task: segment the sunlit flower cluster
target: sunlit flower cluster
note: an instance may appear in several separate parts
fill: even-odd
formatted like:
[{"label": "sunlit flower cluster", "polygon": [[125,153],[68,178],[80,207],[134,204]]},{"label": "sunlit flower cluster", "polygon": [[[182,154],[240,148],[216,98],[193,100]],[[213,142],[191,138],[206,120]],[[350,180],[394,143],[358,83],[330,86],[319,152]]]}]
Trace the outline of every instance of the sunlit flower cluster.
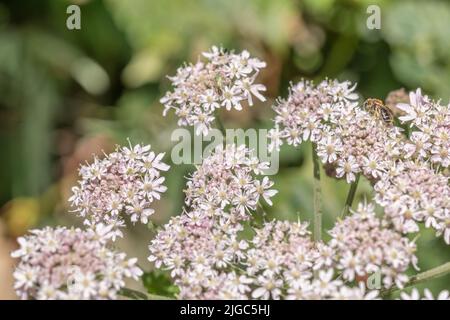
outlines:
[{"label": "sunlit flower cluster", "polygon": [[[307,229],[308,223],[280,221],[265,222],[261,228],[252,228],[252,238],[243,240],[243,226],[239,223],[223,225],[219,227],[208,217],[204,216],[199,220],[193,220],[187,213],[171,220],[150,244],[150,261],[154,262],[156,267],[167,269],[180,289],[179,298],[184,299],[374,299],[379,295],[377,291],[366,292],[365,287],[361,282],[350,286],[337,276],[342,270],[336,268],[337,264],[332,247],[322,243],[314,244]],[[356,233],[349,233],[348,243]],[[380,261],[377,266],[381,266],[386,261]],[[378,248],[379,244],[375,243],[373,248]]]},{"label": "sunlit flower cluster", "polygon": [[[158,233],[149,246],[150,254],[149,259],[156,267],[167,270],[180,290],[178,297],[184,299],[355,299],[376,298],[379,292],[366,292],[357,279],[379,271],[382,275],[385,287],[402,286],[408,279],[405,272],[409,265],[417,263],[414,254],[415,244],[402,237],[400,233],[390,230],[387,221],[376,218],[371,205],[360,206],[356,212],[341,222],[331,231],[332,240],[329,244],[312,242],[307,223],[280,221],[263,222],[262,226],[245,227],[243,222],[251,218],[256,209],[256,205],[263,193],[263,187],[257,196],[254,192],[255,184],[261,184],[252,175],[258,174],[263,168],[259,162],[251,157],[247,149],[231,145],[224,148],[219,148],[203,162],[189,179],[186,191],[186,210],[179,216],[172,218]],[[246,190],[252,190],[250,198],[255,205],[244,207],[232,200]],[[275,192],[266,195],[271,198]],[[270,181],[264,177],[262,181]]]},{"label": "sunlit flower cluster", "polygon": [[[186,299],[213,298],[220,294],[220,278],[224,276],[228,278],[230,266],[237,264],[244,258],[243,252],[248,248],[248,243],[244,240],[238,240],[238,232],[244,228],[238,223],[225,222],[221,219],[195,211],[191,213],[185,213],[170,220],[151,242],[149,248],[151,253],[149,260],[155,263],[155,267],[168,269],[176,284],[180,289],[179,298]],[[240,291],[243,295],[245,291],[238,290],[237,295]]]},{"label": "sunlit flower cluster", "polygon": [[125,225],[124,216],[128,216],[133,223],[139,221],[145,224],[154,211],[150,206],[155,199],[160,199],[161,193],[165,192],[166,188],[163,184],[165,178],[160,175],[162,171],[167,171],[170,167],[162,162],[163,153],[157,154],[151,150],[150,146],[137,145],[128,147],[118,147],[116,151],[100,159],[96,157],[92,163],[81,166],[79,172],[81,179],[78,186],[72,188],[73,194],[69,200],[76,213],[85,219],[85,223],[91,226],[101,223],[114,226],[115,235],[121,236],[120,228]]},{"label": "sunlit flower cluster", "polygon": [[337,263],[337,268],[342,274],[343,280],[352,281],[358,278],[364,278],[375,273],[380,273],[384,286],[388,288],[394,285],[400,288],[409,280],[405,272],[411,264],[417,268],[417,258],[415,255],[416,247],[415,243],[402,236],[401,233],[392,230],[387,220],[376,218],[374,211],[374,205],[360,204],[357,211],[343,220],[337,222],[333,229],[329,232],[332,237],[329,245],[333,252],[333,256]]},{"label": "sunlit flower cluster", "polygon": [[107,240],[111,227],[102,227],[98,225],[96,231],[61,227],[53,228],[48,227],[43,229],[30,231],[29,235],[19,238],[20,249],[12,253],[13,257],[20,258],[20,262],[14,273],[15,283],[15,289],[19,297],[23,299],[115,299],[119,290],[125,285],[125,279],[130,277],[136,279],[143,273],[136,265],[137,258],[126,259],[126,255],[112,250],[107,247]]},{"label": "sunlit flower cluster", "polygon": [[189,64],[179,68],[175,76],[170,77],[174,90],[169,92],[159,101],[165,106],[164,115],[171,109],[175,109],[175,113],[179,118],[178,125],[183,126],[196,126],[196,134],[207,134],[215,118],[214,111],[220,108],[242,110],[244,102],[252,106],[254,97],[265,102],[265,97],[260,93],[266,90],[265,85],[254,83],[261,69],[265,67],[266,63],[251,57],[248,51],[237,53],[213,46],[209,52],[204,52],[202,57],[206,58],[206,62],[199,61],[194,64]]},{"label": "sunlit flower cluster", "polygon": [[224,146],[220,145],[214,150],[213,154],[206,158],[189,179],[187,183],[186,194],[186,204],[192,208],[200,208],[204,211],[222,209],[219,210],[221,218],[227,218],[229,213],[233,219],[242,220],[248,219],[250,210],[256,210],[258,203],[263,200],[270,205],[272,204],[271,199],[278,191],[272,189],[273,183],[268,177],[258,178],[268,166],[268,163],[262,162],[247,149],[244,145],[238,146],[233,144]]},{"label": "sunlit flower cluster", "polygon": [[328,129],[326,123],[338,123],[340,119],[348,117],[348,113],[357,105],[358,96],[354,91],[355,86],[348,82],[341,83],[336,80],[325,80],[316,86],[310,81],[302,80],[289,88],[289,94],[287,99],[279,99],[277,103],[273,108],[276,113],[275,121],[275,128],[271,131],[272,141],[271,148],[277,148],[285,142],[290,145],[297,146],[303,142],[308,140],[316,142],[324,136],[323,131]]},{"label": "sunlit flower cluster", "polygon": [[406,145],[407,150],[406,155],[414,159],[429,159],[434,164],[444,167],[450,167],[450,104],[442,105],[440,101],[434,101],[427,96],[422,94],[420,88],[409,94],[410,99],[409,103],[398,103],[396,107],[403,111],[403,115],[398,118],[403,122],[408,123],[411,128],[410,139],[410,143]]},{"label": "sunlit flower cluster", "polygon": [[384,179],[375,184],[375,199],[380,205],[384,207],[384,212],[392,221],[397,230],[406,233],[419,232],[418,222],[423,222],[427,228],[431,227],[436,230],[437,235],[443,235],[445,242],[450,245],[450,193],[449,178],[441,174],[436,172],[424,163],[407,162],[401,163],[394,167]]},{"label": "sunlit flower cluster", "polygon": [[[426,227],[433,227],[439,235],[443,235],[446,242],[450,244],[449,192],[448,179],[441,172],[440,168],[448,166],[450,125],[449,118],[449,108],[422,95],[420,90],[410,94],[410,104],[398,103],[397,107],[405,113],[399,119],[409,122],[412,130],[408,139],[401,128],[385,122],[365,107],[360,107],[357,101],[358,97],[353,91],[354,87],[349,83],[326,80],[315,86],[312,82],[302,81],[291,87],[287,100],[281,100],[273,107],[277,114],[275,118],[275,128],[271,130],[272,147],[277,148],[285,142],[295,146],[308,139],[315,144],[315,151],[321,160],[328,175],[338,178],[344,178],[349,183],[354,182],[359,174],[364,175],[375,187],[375,200],[384,207],[386,216],[390,218],[396,229],[402,232],[417,232],[419,228],[417,222],[425,222]],[[435,164],[434,168],[429,164]]]},{"label": "sunlit flower cluster", "polygon": [[358,95],[352,90],[356,87],[348,82],[339,82],[335,80],[326,80],[315,86],[312,82],[302,81],[291,87],[288,99],[280,100],[274,109],[277,114],[275,118],[275,128],[271,130],[270,135],[272,139],[271,148],[278,148],[283,142],[296,146],[308,140],[313,142],[318,156],[324,165],[328,174],[335,177],[344,179],[349,183],[355,181],[358,174],[362,174],[372,181],[377,181],[401,153],[402,145],[402,136],[399,128],[384,123],[375,117],[368,111],[358,106]]},{"label": "sunlit flower cluster", "polygon": [[366,293],[364,287],[356,286],[349,286],[337,277],[337,273],[334,269],[335,263],[333,259],[333,253],[327,245],[320,242],[315,244],[311,238],[307,223],[282,221],[272,221],[264,224],[262,228],[254,230],[255,234],[247,251],[246,258],[242,263],[245,268],[246,276],[252,280],[251,298],[257,299],[368,299],[377,297],[377,292]]}]

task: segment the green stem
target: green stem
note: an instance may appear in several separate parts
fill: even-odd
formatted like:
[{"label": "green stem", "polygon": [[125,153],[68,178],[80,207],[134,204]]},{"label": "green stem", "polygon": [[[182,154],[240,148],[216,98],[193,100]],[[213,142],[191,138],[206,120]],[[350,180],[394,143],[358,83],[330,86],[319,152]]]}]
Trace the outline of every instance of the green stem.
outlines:
[{"label": "green stem", "polygon": [[313,161],[314,193],[313,205],[314,211],[314,229],[313,231],[314,241],[320,241],[322,236],[322,222],[321,201],[321,197],[320,174],[320,162],[316,150],[316,144],[312,142],[312,157]]},{"label": "green stem", "polygon": [[386,296],[396,291],[405,289],[414,285],[443,276],[450,273],[450,261],[439,266],[416,275],[411,277],[409,281],[405,284],[403,289],[395,287],[381,291],[381,295]]},{"label": "green stem", "polygon": [[123,288],[119,290],[119,295],[135,300],[172,300],[172,298],[153,294],[148,294],[135,290],[128,288]]},{"label": "green stem", "polygon": [[344,207],[341,214],[341,218],[342,218],[347,214],[348,214],[353,202],[356,192],[360,176],[359,172],[356,176],[355,181],[351,184]]},{"label": "green stem", "polygon": [[226,130],[224,126],[222,121],[221,120],[219,112],[219,110],[218,108],[215,112],[215,120],[219,129],[221,132],[225,140],[226,134]]}]

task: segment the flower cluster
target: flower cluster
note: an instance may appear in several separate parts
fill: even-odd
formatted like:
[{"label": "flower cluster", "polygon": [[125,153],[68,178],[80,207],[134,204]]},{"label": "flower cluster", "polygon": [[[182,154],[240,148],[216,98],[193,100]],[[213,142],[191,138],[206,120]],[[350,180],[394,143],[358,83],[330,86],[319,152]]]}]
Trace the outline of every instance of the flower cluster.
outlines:
[{"label": "flower cluster", "polygon": [[418,232],[419,228],[417,222],[424,222],[426,227],[431,227],[435,229],[438,236],[443,234],[446,243],[450,245],[450,193],[449,178],[429,168],[427,164],[412,162],[399,162],[397,166],[391,170],[386,178],[376,183],[374,187],[375,191],[375,201],[384,207],[384,212],[392,221],[397,230],[405,233]]},{"label": "flower cluster", "polygon": [[409,96],[409,103],[400,103],[396,105],[398,109],[403,110],[404,114],[398,118],[403,122],[407,122],[412,129],[410,136],[410,142],[406,146],[406,156],[414,159],[425,160],[431,160],[431,162],[445,168],[450,166],[450,105],[441,105],[440,101],[434,101],[427,96],[422,94],[419,88],[415,92],[411,92]]},{"label": "flower cluster", "polygon": [[400,288],[409,280],[405,273],[411,263],[417,269],[417,258],[415,255],[416,247],[415,243],[410,241],[399,233],[389,228],[389,224],[385,219],[381,220],[375,216],[373,205],[360,204],[357,211],[352,215],[347,217],[342,221],[338,221],[332,230],[329,232],[332,238],[329,245],[337,262],[337,269],[341,271],[343,279],[351,282],[357,278],[365,278],[369,275],[376,273],[380,274],[383,280],[384,285],[387,289],[394,284]]},{"label": "flower cluster", "polygon": [[179,117],[178,125],[183,126],[195,126],[197,136],[202,132],[205,136],[215,119],[214,114],[215,110],[224,107],[228,110],[234,109],[241,110],[243,101],[247,101],[248,105],[253,106],[253,96],[262,101],[266,101],[261,92],[266,90],[264,85],[254,83],[260,69],[265,67],[266,63],[251,57],[248,51],[244,51],[238,54],[213,46],[210,52],[204,52],[203,55],[207,61],[190,64],[178,69],[175,76],[169,77],[175,90],[166,93],[160,101],[165,107],[164,116],[170,108],[175,110],[175,114]]},{"label": "flower cluster", "polygon": [[277,114],[275,118],[275,128],[271,130],[271,148],[278,148],[285,140],[288,144],[296,146],[307,140],[312,141],[315,145],[315,149],[329,175],[339,178],[345,178],[348,183],[355,181],[357,174],[362,174],[372,181],[377,181],[388,169],[401,153],[403,139],[399,128],[385,124],[382,120],[375,117],[368,111],[358,106],[358,95],[353,92],[355,85],[352,86],[349,82],[339,82],[335,80],[326,80],[315,86],[312,82],[302,81],[290,88],[290,93],[287,99],[281,100],[273,107]]},{"label": "flower cluster", "polygon": [[193,208],[200,208],[204,211],[220,209],[220,217],[225,218],[231,215],[233,219],[242,220],[248,219],[250,210],[255,210],[259,201],[263,198],[270,206],[272,203],[270,198],[278,192],[272,189],[273,183],[266,176],[262,179],[257,179],[269,165],[265,162],[260,162],[258,158],[252,155],[252,152],[243,145],[239,146],[233,144],[224,146],[220,145],[216,148],[213,154],[203,160],[202,164],[197,169],[187,182],[186,195],[186,204]]},{"label": "flower cluster", "polygon": [[356,299],[375,298],[379,292],[366,292],[357,281],[375,272],[381,272],[386,288],[396,285],[400,287],[409,279],[404,273],[410,264],[416,265],[415,245],[396,231],[391,230],[388,222],[375,217],[372,205],[361,205],[353,215],[338,223],[330,232],[332,239],[328,244],[320,242],[314,243],[311,238],[307,223],[280,221],[263,222],[261,227],[251,227],[242,222],[250,219],[261,196],[270,204],[270,197],[276,194],[266,176],[260,181],[252,177],[264,170],[264,165],[251,156],[247,148],[232,146],[220,147],[199,166],[187,183],[186,196],[187,209],[179,216],[173,218],[158,233],[149,246],[150,254],[149,259],[158,268],[169,270],[174,282],[180,289],[179,298],[186,299],[341,299]]},{"label": "flower cluster", "polygon": [[298,146],[303,142],[308,140],[316,142],[324,136],[322,132],[328,129],[326,123],[337,123],[350,117],[348,114],[357,104],[358,95],[354,92],[355,85],[352,86],[350,82],[343,82],[341,83],[336,80],[325,80],[316,86],[310,81],[303,80],[289,88],[289,94],[287,99],[279,99],[277,103],[273,108],[276,113],[275,121],[275,128],[271,131],[272,141],[272,149],[277,148],[284,143],[284,139],[289,145]]},{"label": "flower cluster", "polygon": [[157,154],[151,150],[149,145],[143,146],[138,144],[133,147],[118,147],[115,152],[105,156],[103,159],[95,158],[93,163],[82,166],[79,171],[81,178],[78,186],[72,188],[73,194],[69,200],[77,213],[85,219],[85,223],[91,226],[101,223],[114,226],[115,234],[112,236],[121,235],[120,227],[124,226],[123,214],[128,215],[133,223],[140,221],[144,224],[148,222],[148,217],[154,213],[150,206],[154,199],[160,199],[160,194],[167,190],[163,183],[165,178],[160,175],[161,171],[167,171],[170,167],[162,162],[163,153]]},{"label": "flower cluster", "polygon": [[[337,274],[333,268],[334,264],[332,253],[327,245],[322,243],[315,244],[311,238],[307,223],[280,221],[266,222],[261,229],[255,229],[255,234],[251,242],[251,246],[246,253],[246,259],[241,263],[245,268],[246,276],[252,280],[252,287],[251,298],[258,299],[356,299],[374,298],[377,296],[377,292],[365,293],[365,288],[358,286],[354,287],[348,286],[341,280],[337,278]],[[317,275],[313,276],[315,271]]]},{"label": "flower cluster", "polygon": [[450,131],[448,106],[443,106],[420,94],[420,90],[410,94],[410,104],[399,103],[395,105],[406,114],[399,118],[403,121],[410,121],[413,131],[408,139],[404,134],[401,128],[387,123],[378,118],[369,110],[359,107],[356,101],[357,97],[350,83],[326,80],[315,86],[312,82],[302,81],[291,87],[287,100],[280,100],[274,108],[277,114],[275,118],[275,128],[271,130],[272,147],[277,148],[285,141],[289,144],[296,146],[306,139],[315,143],[315,151],[321,160],[328,175],[338,178],[345,178],[348,183],[354,182],[358,174],[364,175],[375,187],[375,200],[385,208],[385,213],[399,232],[417,232],[419,228],[417,222],[424,222],[427,227],[433,227],[439,235],[443,234],[446,242],[450,243],[449,179],[439,172],[439,168],[432,170],[430,163],[435,163],[443,167],[448,166],[446,158],[449,152],[449,141]]},{"label": "flower cluster", "polygon": [[14,273],[15,283],[15,289],[19,297],[23,299],[115,299],[119,290],[125,285],[124,280],[129,277],[136,279],[143,273],[136,265],[137,258],[127,259],[125,254],[113,251],[107,247],[106,243],[111,227],[103,228],[97,228],[97,232],[90,230],[84,231],[80,229],[58,227],[54,229],[49,227],[39,230],[32,230],[29,235],[18,239],[21,248],[11,255],[21,259]]},{"label": "flower cluster", "polygon": [[[348,285],[336,276],[343,271],[334,255],[334,247],[321,243],[315,244],[311,239],[307,223],[280,221],[265,222],[262,227],[253,229],[254,234],[251,239],[242,239],[243,225],[228,222],[217,227],[215,222],[209,218],[193,219],[186,213],[171,220],[150,244],[150,261],[154,262],[156,267],[169,269],[180,291],[179,298],[184,299],[372,299],[377,297],[378,291],[366,292],[363,284]],[[372,265],[385,271],[398,270],[403,268],[406,263],[403,259],[400,265],[391,266],[392,257],[386,257],[392,251],[383,251],[381,261],[371,261]],[[377,226],[380,234],[388,233],[397,249],[404,249],[406,241]],[[343,241],[350,243],[363,235],[363,231],[348,230],[349,234]],[[379,240],[372,245],[365,243],[365,249],[377,250],[381,248],[387,250],[387,245],[382,247]],[[366,238],[376,234],[372,231]],[[362,216],[366,212],[357,212]],[[401,255],[405,251],[399,250]]]},{"label": "flower cluster", "polygon": [[[232,264],[238,263],[243,257],[243,251],[249,246],[245,240],[238,240],[238,233],[243,227],[230,221],[218,220],[194,210],[191,214],[185,213],[170,220],[151,242],[149,247],[151,254],[148,259],[154,263],[157,268],[165,267],[170,272],[180,290],[179,299],[195,299],[204,298],[208,299],[217,298],[222,294],[219,278],[232,276],[227,271]],[[237,293],[244,294],[247,287],[239,289]]]}]

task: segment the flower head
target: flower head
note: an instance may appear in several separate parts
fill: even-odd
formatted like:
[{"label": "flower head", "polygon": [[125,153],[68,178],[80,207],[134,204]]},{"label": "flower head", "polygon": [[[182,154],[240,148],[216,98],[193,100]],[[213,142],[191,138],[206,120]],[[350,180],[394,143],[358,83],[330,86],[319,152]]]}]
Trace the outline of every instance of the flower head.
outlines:
[{"label": "flower head", "polygon": [[414,254],[416,246],[400,233],[389,228],[388,221],[375,217],[374,206],[371,204],[359,204],[358,210],[343,220],[337,222],[333,229],[329,232],[332,237],[330,242],[330,246],[334,252],[334,257],[337,262],[337,269],[342,271],[343,278],[349,281],[353,281],[359,277],[366,277],[371,274],[377,272],[381,273],[386,288],[390,287],[394,284],[401,288],[408,279],[405,272],[411,264],[416,265],[417,259]]},{"label": "flower head", "polygon": [[164,116],[170,109],[174,109],[176,114],[179,118],[178,124],[182,126],[196,126],[196,135],[207,134],[215,118],[214,114],[215,110],[220,108],[241,110],[244,102],[251,106],[254,102],[254,97],[261,101],[267,100],[262,94],[266,89],[264,85],[255,83],[261,68],[265,68],[265,63],[256,58],[251,58],[248,51],[237,53],[226,51],[213,45],[210,52],[203,52],[206,62],[199,61],[195,64],[189,64],[178,69],[176,76],[170,77],[174,89],[166,94],[160,101],[165,107]]},{"label": "flower head", "polygon": [[157,154],[151,150],[150,145],[143,146],[137,145],[128,147],[118,147],[115,152],[105,156],[103,159],[95,158],[93,163],[82,166],[79,171],[81,178],[76,187],[72,188],[73,194],[69,200],[76,213],[85,219],[85,223],[91,226],[101,223],[114,226],[115,235],[121,235],[119,228],[124,225],[124,216],[129,216],[133,223],[137,222],[148,223],[148,218],[155,211],[149,207],[153,201],[160,199],[160,195],[166,191],[166,187],[163,185],[165,178],[160,175],[162,171],[167,171],[170,167],[162,162],[163,153]]},{"label": "flower head", "polygon": [[126,259],[126,255],[112,250],[107,245],[108,234],[111,228],[84,231],[80,229],[60,227],[53,229],[49,227],[43,229],[33,230],[26,236],[19,239],[20,249],[12,253],[13,257],[21,259],[14,273],[15,283],[14,287],[19,297],[23,299],[115,299],[119,289],[124,286],[124,279],[130,277],[136,279],[142,275],[142,271],[136,266],[137,259]]}]

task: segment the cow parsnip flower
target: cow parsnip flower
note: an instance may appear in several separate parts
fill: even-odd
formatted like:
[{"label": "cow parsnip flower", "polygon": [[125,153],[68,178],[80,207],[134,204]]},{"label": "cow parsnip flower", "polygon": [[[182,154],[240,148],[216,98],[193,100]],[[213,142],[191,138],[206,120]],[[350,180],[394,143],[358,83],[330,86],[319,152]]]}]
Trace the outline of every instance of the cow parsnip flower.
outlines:
[{"label": "cow parsnip flower", "polygon": [[165,178],[161,176],[161,172],[169,170],[169,166],[162,161],[163,153],[156,154],[149,145],[143,146],[139,144],[128,147],[117,147],[116,151],[107,155],[102,159],[95,157],[93,163],[84,165],[78,170],[81,178],[78,182],[78,186],[72,188],[73,195],[68,199],[77,214],[85,219],[85,223],[92,227],[100,223],[114,226],[114,237],[122,235],[120,228],[124,226],[126,215],[133,223],[140,222],[146,225],[150,216],[154,213],[154,209],[150,207],[153,201],[158,200],[167,189],[164,183]]},{"label": "cow parsnip flower", "polygon": [[108,245],[109,234],[112,228],[98,225],[96,230],[83,230],[76,228],[57,227],[31,230],[30,234],[18,239],[21,248],[12,253],[12,257],[21,259],[13,274],[15,281],[14,288],[21,299],[108,299],[115,299],[120,288],[124,287],[126,278],[132,278],[136,280],[142,275],[142,271],[136,266],[137,258],[126,259],[126,254],[112,250]]},{"label": "cow parsnip flower", "polygon": [[169,110],[173,109],[178,117],[178,126],[194,126],[197,135],[206,135],[210,129],[215,119],[215,111],[220,108],[242,110],[244,104],[251,106],[254,104],[254,97],[261,101],[266,100],[262,92],[266,91],[265,85],[255,83],[260,70],[265,67],[266,63],[250,56],[249,52],[244,50],[240,53],[235,53],[213,45],[210,51],[202,54],[206,61],[198,61],[195,65],[191,63],[179,68],[175,76],[168,77],[172,84],[173,90],[166,93],[160,101],[164,106],[164,116]]}]

